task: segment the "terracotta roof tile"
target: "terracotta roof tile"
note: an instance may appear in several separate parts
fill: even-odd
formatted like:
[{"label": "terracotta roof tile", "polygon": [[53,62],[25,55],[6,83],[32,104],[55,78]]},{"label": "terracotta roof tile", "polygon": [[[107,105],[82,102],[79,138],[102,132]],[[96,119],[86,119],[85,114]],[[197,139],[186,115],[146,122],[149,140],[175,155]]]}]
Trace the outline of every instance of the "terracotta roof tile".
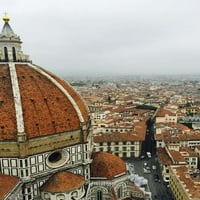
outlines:
[{"label": "terracotta roof tile", "polygon": [[29,138],[46,135],[63,132],[66,131],[75,130],[80,128],[80,122],[77,114],[74,108],[71,103],[60,90],[45,77],[37,72],[31,68],[27,66],[19,66],[18,64],[17,69],[19,86],[22,100],[23,113],[24,117],[25,131],[28,137]]},{"label": "terracotta roof tile", "polygon": [[200,140],[200,135],[197,131],[196,133],[190,132],[180,132],[182,131],[176,132],[178,133],[172,131],[171,133],[170,130],[166,130],[164,131],[160,134],[155,134],[155,140],[162,140],[166,142],[166,143],[182,141],[199,140]]},{"label": "terracotta roof tile", "polygon": [[110,142],[127,141],[143,141],[145,140],[146,132],[146,123],[144,122],[140,122],[135,124],[134,130],[123,133],[121,132],[114,132],[98,134],[94,135],[94,142],[98,143],[99,142]]},{"label": "terracotta roof tile", "polygon": [[185,159],[184,158],[179,151],[169,150],[169,154],[170,153],[172,158],[173,158],[174,161],[179,163],[180,162],[185,162]]},{"label": "terracotta roof tile", "polygon": [[117,142],[122,141],[120,142],[127,141],[144,141],[145,139],[145,135],[141,133],[142,134],[136,134],[133,132],[134,133],[129,132],[125,133],[116,132],[112,132],[110,133],[96,134],[94,137],[94,142],[98,143],[101,142]]},{"label": "terracotta roof tile", "polygon": [[0,199],[4,199],[5,196],[18,184],[20,180],[19,179],[19,178],[12,176],[11,176],[0,174]]},{"label": "terracotta roof tile", "polygon": [[93,161],[91,165],[91,177],[100,177],[110,179],[114,179],[114,177],[120,174],[125,173],[126,173],[126,165],[124,161],[118,157],[109,153],[105,152],[95,152],[93,156]]},{"label": "terracotta roof tile", "polygon": [[15,109],[14,106],[13,95],[12,90],[10,77],[9,70],[7,65],[1,65],[0,70],[0,140],[11,140],[16,139],[17,130]]},{"label": "terracotta roof tile", "polygon": [[[76,130],[80,129],[80,120],[76,111],[76,110],[70,101],[60,89],[52,82],[45,76],[41,74],[34,69],[30,67],[26,64],[16,64],[15,67],[16,69],[19,87],[22,105],[23,116],[25,131],[27,138],[31,138],[54,134],[63,132]],[[0,140],[15,140],[17,135],[16,115],[15,110],[13,96],[11,79],[9,71],[8,65],[1,64],[0,71],[0,136]],[[89,116],[87,109],[83,101],[79,95],[66,83],[48,72],[50,76],[51,76],[65,88],[77,104],[85,121],[88,120]]]},{"label": "terracotta roof tile", "polygon": [[187,156],[192,157],[197,157],[198,156],[196,152],[189,147],[180,147],[180,152],[183,153],[183,157],[185,155],[184,152],[188,153],[187,154],[186,158],[187,157],[189,157]]},{"label": "terracotta roof tile", "polygon": [[50,75],[57,81],[69,92],[72,97],[76,102],[79,108],[80,109],[83,116],[86,121],[89,119],[88,108],[87,110],[86,104],[83,103],[84,101],[78,93],[78,92],[73,89],[66,81],[64,81],[56,76],[56,75],[49,72],[45,70],[43,71],[45,71]]},{"label": "terracotta roof tile", "polygon": [[165,115],[174,116],[176,116],[176,114],[171,112],[171,111],[161,108],[159,108],[156,114],[156,117],[165,117]]},{"label": "terracotta roof tile", "polygon": [[165,149],[166,148],[157,148],[157,153],[160,160],[163,165],[171,165],[172,163],[172,161],[167,152]]},{"label": "terracotta roof tile", "polygon": [[41,187],[41,191],[56,193],[62,192],[66,192],[80,187],[84,185],[85,181],[84,177],[80,175],[74,174],[70,172],[66,171],[62,171],[55,174]]},{"label": "terracotta roof tile", "polygon": [[198,179],[194,179],[189,173],[188,175],[188,168],[185,166],[172,166],[173,172],[174,170],[176,174],[178,179],[180,180],[182,184],[180,185],[186,190],[189,195],[191,199],[200,199],[200,186],[199,182],[200,183]]}]

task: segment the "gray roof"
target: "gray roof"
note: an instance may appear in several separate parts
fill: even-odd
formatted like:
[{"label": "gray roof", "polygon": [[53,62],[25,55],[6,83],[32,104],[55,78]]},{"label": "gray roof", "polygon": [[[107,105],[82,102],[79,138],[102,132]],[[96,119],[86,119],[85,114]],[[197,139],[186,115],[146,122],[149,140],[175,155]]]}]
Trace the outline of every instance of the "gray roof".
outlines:
[{"label": "gray roof", "polygon": [[15,34],[8,22],[5,22],[4,26],[3,26],[1,34],[6,35],[15,35]]},{"label": "gray roof", "polygon": [[8,22],[5,22],[1,32],[0,35],[0,42],[15,43],[22,43],[19,36],[16,35],[12,29]]}]

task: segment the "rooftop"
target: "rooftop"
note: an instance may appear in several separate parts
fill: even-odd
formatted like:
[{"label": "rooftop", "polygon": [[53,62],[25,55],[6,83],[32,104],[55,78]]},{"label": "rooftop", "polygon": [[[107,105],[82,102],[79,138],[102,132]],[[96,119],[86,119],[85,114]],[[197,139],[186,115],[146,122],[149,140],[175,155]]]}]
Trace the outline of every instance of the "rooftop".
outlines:
[{"label": "rooftop", "polygon": [[0,174],[0,199],[4,199],[5,196],[19,183],[20,179],[16,177],[12,176],[11,176]]},{"label": "rooftop", "polygon": [[188,172],[188,168],[185,166],[171,166],[172,171],[177,175],[177,177],[182,184],[181,184],[182,186],[187,192],[190,197],[190,198],[195,199],[200,199],[200,180],[198,179],[194,179]]},{"label": "rooftop", "polygon": [[91,165],[91,177],[98,177],[105,178],[110,180],[115,178],[116,176],[127,173],[126,172],[126,165],[124,161],[118,157],[112,154],[105,152],[95,152],[93,155],[93,161]]},{"label": "rooftop", "polygon": [[84,177],[80,175],[74,174],[70,172],[66,171],[61,171],[63,172],[58,172],[53,175],[41,188],[42,191],[54,193],[61,192],[65,192],[70,191],[74,189],[78,188],[84,185],[85,181]]}]

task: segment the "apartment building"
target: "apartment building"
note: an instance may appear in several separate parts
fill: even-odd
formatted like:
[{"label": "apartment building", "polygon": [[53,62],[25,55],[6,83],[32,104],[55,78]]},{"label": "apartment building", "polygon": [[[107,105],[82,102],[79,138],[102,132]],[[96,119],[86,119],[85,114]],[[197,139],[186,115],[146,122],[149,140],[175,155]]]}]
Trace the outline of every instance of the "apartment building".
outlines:
[{"label": "apartment building", "polygon": [[146,134],[146,124],[141,122],[137,123],[132,131],[122,132],[109,132],[96,134],[93,136],[93,140],[95,144],[94,146],[94,150],[96,151],[100,151],[109,152],[116,155],[120,157],[124,157],[128,158],[133,157],[138,157],[141,155],[142,151],[142,143],[144,142]]},{"label": "apartment building", "polygon": [[169,186],[176,200],[196,200],[200,199],[200,179],[196,176],[200,176],[195,173],[196,172],[190,171],[189,171],[187,167],[183,165],[172,165],[169,170],[170,176]]}]

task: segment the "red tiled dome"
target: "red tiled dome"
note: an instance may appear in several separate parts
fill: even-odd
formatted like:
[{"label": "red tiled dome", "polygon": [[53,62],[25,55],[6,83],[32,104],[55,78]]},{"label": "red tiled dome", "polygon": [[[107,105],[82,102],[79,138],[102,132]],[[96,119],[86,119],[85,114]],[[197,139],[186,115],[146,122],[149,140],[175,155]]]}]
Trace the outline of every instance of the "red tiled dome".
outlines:
[{"label": "red tiled dome", "polygon": [[60,133],[80,129],[81,122],[86,122],[89,118],[87,109],[81,97],[75,92],[71,86],[54,75],[37,66],[28,63],[26,64],[11,63],[12,67],[7,64],[0,64],[0,140],[16,140],[18,131],[21,130],[25,133],[28,139]]},{"label": "red tiled dome", "polygon": [[0,175],[0,199],[4,199],[7,194],[17,185],[20,180],[19,178],[12,176],[1,174]]},{"label": "red tiled dome", "polygon": [[126,173],[126,165],[124,161],[118,157],[112,154],[105,152],[95,152],[93,156],[93,161],[91,165],[91,177],[104,177],[108,179],[112,179],[116,176],[122,173]]},{"label": "red tiled dome", "polygon": [[60,172],[59,172],[53,175],[41,188],[42,191],[55,193],[58,192],[67,192],[67,191],[75,189],[80,187],[84,185],[85,181],[84,177],[83,176],[74,174],[70,172],[64,171]]}]

